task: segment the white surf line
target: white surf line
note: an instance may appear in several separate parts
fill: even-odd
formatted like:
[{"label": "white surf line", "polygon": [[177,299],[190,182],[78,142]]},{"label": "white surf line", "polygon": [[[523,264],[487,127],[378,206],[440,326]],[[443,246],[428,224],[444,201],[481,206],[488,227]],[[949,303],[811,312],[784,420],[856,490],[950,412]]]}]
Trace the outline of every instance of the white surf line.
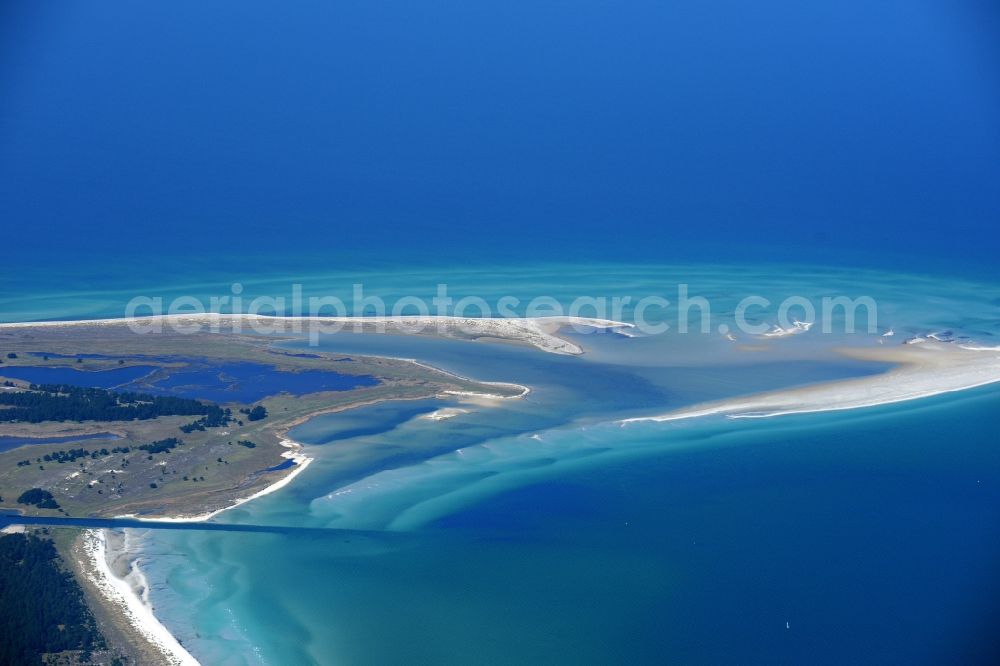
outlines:
[{"label": "white surf line", "polygon": [[144,327],[164,323],[177,327],[217,325],[223,322],[254,322],[259,325],[272,326],[299,325],[303,323],[352,325],[392,331],[399,334],[437,333],[445,337],[474,336],[527,343],[545,352],[578,356],[584,352],[581,347],[557,335],[560,329],[569,326],[580,328],[611,329],[633,328],[634,324],[605,319],[565,316],[522,318],[473,318],[449,316],[425,316],[415,315],[372,317],[303,316],[298,317],[240,314],[201,313],[195,314],[151,315],[147,317],[115,318],[34,322],[16,322],[0,323],[0,329],[9,329],[39,327],[110,326],[134,325]]},{"label": "white surf line", "polygon": [[827,383],[705,403],[655,416],[636,417],[619,421],[622,425],[646,421],[663,422],[714,415],[723,415],[730,418],[760,418],[791,414],[846,410],[908,401],[977,387],[1000,382],[1000,349],[978,348],[928,342],[918,346],[901,346],[890,349],[844,350],[846,355],[865,360],[898,363],[896,367],[880,375]]},{"label": "white surf line", "polygon": [[419,418],[425,420],[438,421],[445,420],[459,416],[468,413],[469,410],[458,408],[442,408],[426,414],[421,415]]},{"label": "white surf line", "polygon": [[153,610],[129,584],[126,580],[115,575],[107,560],[107,537],[104,529],[88,529],[83,532],[83,548],[91,562],[89,577],[102,595],[120,610],[123,615],[140,634],[162,653],[165,662],[174,666],[199,666],[199,662],[189,653],[154,615]]},{"label": "white surf line", "polygon": [[795,335],[807,332],[812,328],[814,322],[808,322],[794,321],[792,327],[784,328],[779,325],[774,325],[770,331],[763,334],[764,338],[786,337],[791,335]]},{"label": "white surf line", "polygon": [[224,512],[263,496],[273,493],[289,484],[311,464],[314,459],[300,452],[302,445],[287,438],[281,441],[282,446],[292,449],[281,454],[282,458],[291,459],[296,463],[289,473],[276,482],[249,496],[238,499],[228,506],[207,513],[190,516],[151,517],[131,514],[116,516],[116,518],[125,518],[148,522],[193,523],[206,521]]},{"label": "white surf line", "polygon": [[411,363],[426,369],[443,374],[451,378],[487,386],[492,386],[512,388],[520,391],[518,395],[505,396],[489,393],[470,391],[447,390],[442,393],[448,395],[473,396],[494,399],[516,399],[526,397],[531,391],[529,386],[508,382],[487,381],[474,379],[427,364],[414,358],[388,357],[382,357]]}]

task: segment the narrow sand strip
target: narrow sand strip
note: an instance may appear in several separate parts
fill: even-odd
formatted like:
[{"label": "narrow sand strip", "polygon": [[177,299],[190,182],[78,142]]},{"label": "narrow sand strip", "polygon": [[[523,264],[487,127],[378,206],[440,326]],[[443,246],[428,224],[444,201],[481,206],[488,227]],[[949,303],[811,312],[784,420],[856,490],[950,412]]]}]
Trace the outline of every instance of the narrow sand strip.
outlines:
[{"label": "narrow sand strip", "polygon": [[456,417],[469,412],[469,410],[460,408],[442,408],[423,415],[420,418],[424,420],[438,421],[445,420]]},{"label": "narrow sand strip", "polygon": [[444,391],[443,395],[463,395],[505,400],[522,398],[528,395],[531,391],[530,387],[516,383],[489,381],[474,379],[427,364],[413,358],[388,357],[398,360],[409,362],[434,372],[443,374],[456,379],[475,383],[486,386],[503,387],[519,391],[517,395],[504,396],[491,393],[468,391]]},{"label": "narrow sand strip", "polygon": [[759,418],[788,414],[853,409],[913,400],[1000,382],[1000,349],[953,345],[928,341],[920,345],[909,345],[890,348],[840,350],[842,354],[856,359],[898,364],[881,375],[821,384],[705,403],[655,416],[624,419],[621,424],[643,421],[668,421],[714,415],[724,415],[730,418]]},{"label": "narrow sand strip", "polygon": [[144,317],[98,319],[92,320],[0,323],[0,329],[44,327],[107,326],[128,326],[139,332],[154,332],[166,326],[178,332],[189,332],[205,327],[217,332],[222,324],[228,324],[231,330],[241,330],[244,324],[260,332],[277,333],[333,333],[347,329],[354,331],[401,334],[433,334],[445,337],[468,339],[488,338],[529,344],[543,351],[556,354],[581,355],[583,348],[557,335],[562,328],[570,327],[580,331],[591,329],[630,329],[634,324],[602,319],[564,316],[525,318],[472,318],[445,316],[349,317],[327,317],[307,316],[297,317],[239,314],[204,313],[200,314],[157,315]]},{"label": "narrow sand strip", "polygon": [[109,552],[107,535],[103,529],[85,530],[83,536],[83,548],[90,560],[91,568],[95,573],[89,577],[102,595],[121,612],[137,631],[162,653],[165,663],[177,666],[198,666],[198,662],[157,619],[147,601],[124,579],[114,574],[108,561]]}]

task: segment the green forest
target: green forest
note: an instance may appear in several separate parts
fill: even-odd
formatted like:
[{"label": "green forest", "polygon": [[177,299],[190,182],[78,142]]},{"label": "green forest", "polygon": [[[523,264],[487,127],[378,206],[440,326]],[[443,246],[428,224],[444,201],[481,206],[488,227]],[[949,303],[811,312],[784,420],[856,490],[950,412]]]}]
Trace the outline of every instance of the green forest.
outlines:
[{"label": "green forest", "polygon": [[194,415],[206,417],[213,424],[225,421],[226,413],[220,407],[193,399],[126,392],[115,392],[103,389],[51,384],[32,384],[29,391],[0,392],[0,406],[7,407],[0,410],[0,422],[87,421],[114,421],[143,420],[172,415]]},{"label": "green forest", "polygon": [[92,650],[106,647],[92,616],[84,601],[82,590],[69,573],[62,568],[60,559],[51,541],[31,534],[10,534],[0,537],[0,666],[43,664],[43,655],[71,650],[83,651],[82,662]]}]

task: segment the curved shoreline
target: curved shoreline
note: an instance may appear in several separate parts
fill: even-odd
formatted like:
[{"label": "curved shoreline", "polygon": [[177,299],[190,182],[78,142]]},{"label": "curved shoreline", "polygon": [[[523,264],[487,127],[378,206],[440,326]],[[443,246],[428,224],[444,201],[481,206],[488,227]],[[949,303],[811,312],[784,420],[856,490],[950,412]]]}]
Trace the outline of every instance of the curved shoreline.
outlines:
[{"label": "curved shoreline", "polygon": [[[174,666],[201,666],[199,662],[192,656],[156,617],[152,608],[143,598],[125,579],[116,575],[108,562],[108,542],[106,530],[85,530],[82,537],[82,547],[89,561],[88,566],[91,572],[88,577],[106,601],[129,622],[132,627],[154,648],[162,654],[165,662]],[[138,571],[138,564],[132,562],[133,571]]]},{"label": "curved shoreline", "polygon": [[[185,649],[155,615],[153,610],[138,592],[125,580],[115,575],[107,561],[107,530],[86,530],[84,534],[84,550],[91,561],[92,581],[107,602],[155,649],[162,653],[167,663],[178,666],[201,666],[199,662]],[[205,522],[224,512],[263,496],[273,493],[287,486],[313,462],[314,458],[301,453],[303,446],[286,435],[297,422],[288,425],[281,433],[280,444],[289,449],[280,455],[295,462],[294,467],[281,479],[246,497],[237,499],[227,506],[206,513],[188,516],[181,515],[155,518],[127,515],[117,517],[153,522],[184,523]],[[504,382],[478,382],[484,385],[492,385],[521,389],[520,394],[509,396],[469,391],[445,391],[444,394],[476,399],[500,400],[525,397],[530,391],[530,387]],[[406,359],[425,367],[461,379],[469,379],[411,359]],[[331,411],[345,411],[362,405],[339,406]],[[329,411],[323,411],[310,414],[301,421],[306,421]],[[131,564],[136,575],[142,575],[137,562]],[[383,402],[375,399],[372,403]]]},{"label": "curved shoreline", "polygon": [[181,523],[204,522],[224,512],[260,497],[270,494],[290,484],[294,478],[304,471],[314,459],[296,450],[302,448],[301,444],[290,439],[285,438],[280,441],[280,445],[293,450],[280,453],[281,457],[294,461],[295,465],[287,474],[277,481],[246,497],[237,499],[227,506],[208,512],[191,516],[173,516],[152,518],[130,514],[115,516],[115,518],[125,518],[149,522],[161,522]]},{"label": "curved shoreline", "polygon": [[[201,666],[199,662],[188,652],[158,618],[148,601],[148,586],[144,586],[145,594],[141,594],[124,579],[115,574],[108,563],[107,529],[84,530],[83,537],[83,549],[89,560],[90,580],[112,608],[112,612],[117,612],[155,649],[163,655],[165,662],[174,666]],[[283,439],[280,444],[293,450],[281,453],[284,458],[294,460],[296,464],[289,473],[274,483],[249,496],[235,500],[232,504],[200,515],[163,517],[154,519],[131,515],[118,516],[143,521],[179,523],[204,522],[224,512],[260,497],[270,494],[290,484],[296,476],[305,470],[314,459],[295,450],[301,449],[302,445],[289,439]],[[134,560],[130,565],[133,573],[145,579],[138,562]],[[127,528],[123,532],[128,535]]]},{"label": "curved shoreline", "polygon": [[460,391],[450,390],[442,392],[447,395],[458,395],[505,400],[523,398],[531,392],[531,388],[525,385],[509,382],[486,381],[474,379],[433,366],[413,358],[388,357],[409,362],[426,369],[442,373],[450,377],[464,381],[474,382],[481,385],[488,386],[506,387],[519,390],[520,394],[507,396],[471,391]]}]

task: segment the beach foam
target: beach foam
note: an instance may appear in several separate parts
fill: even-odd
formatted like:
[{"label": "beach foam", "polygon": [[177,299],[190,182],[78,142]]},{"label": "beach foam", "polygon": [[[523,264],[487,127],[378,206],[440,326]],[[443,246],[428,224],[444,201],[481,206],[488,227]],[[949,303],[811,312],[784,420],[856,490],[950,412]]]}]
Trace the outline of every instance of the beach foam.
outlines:
[{"label": "beach foam", "polygon": [[453,418],[462,414],[468,413],[468,410],[459,408],[443,408],[423,415],[419,418],[426,420],[438,421]]},{"label": "beach foam", "polygon": [[771,330],[763,334],[763,337],[769,338],[782,337],[786,337],[792,335],[796,335],[807,332],[812,328],[813,322],[807,322],[795,321],[792,326],[786,328],[779,325],[774,325]]},{"label": "beach foam", "polygon": [[198,662],[156,618],[148,599],[148,587],[136,561],[130,563],[130,576],[135,578],[141,589],[137,591],[129,581],[116,575],[109,564],[108,557],[117,557],[128,554],[112,552],[109,548],[106,530],[84,530],[82,547],[90,560],[90,578],[102,595],[119,609],[122,614],[145,639],[162,653],[165,663],[177,666],[198,666]]}]

